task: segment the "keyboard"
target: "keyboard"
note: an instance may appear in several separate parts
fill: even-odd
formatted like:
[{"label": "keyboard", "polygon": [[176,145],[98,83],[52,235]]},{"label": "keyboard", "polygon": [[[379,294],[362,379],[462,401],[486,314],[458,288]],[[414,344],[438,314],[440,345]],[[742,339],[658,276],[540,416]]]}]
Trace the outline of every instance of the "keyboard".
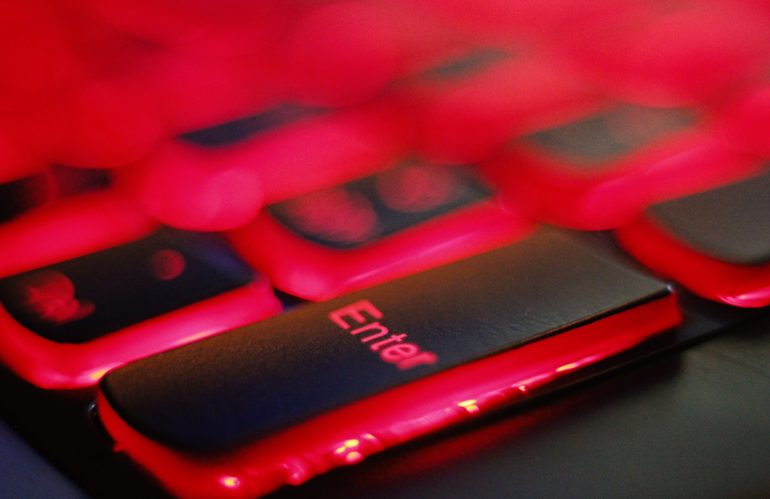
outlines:
[{"label": "keyboard", "polygon": [[[387,484],[462,463],[467,455],[514,435],[529,420],[548,420],[548,403],[567,413],[604,383],[644,385],[645,371],[701,348],[748,326],[765,331],[770,300],[770,51],[770,8],[759,0],[591,2],[461,2],[454,0],[194,3],[84,0],[68,7],[41,0],[3,5],[0,62],[8,76],[0,86],[0,370],[4,421],[87,494],[96,497],[225,497],[358,495],[380,486],[385,496],[465,495],[446,473],[430,488],[389,489]],[[761,343],[724,355],[766,374]],[[493,475],[489,496],[517,493],[504,487],[508,468]],[[759,444],[755,454],[767,457],[768,445]],[[762,422],[745,428],[762,435]]]}]

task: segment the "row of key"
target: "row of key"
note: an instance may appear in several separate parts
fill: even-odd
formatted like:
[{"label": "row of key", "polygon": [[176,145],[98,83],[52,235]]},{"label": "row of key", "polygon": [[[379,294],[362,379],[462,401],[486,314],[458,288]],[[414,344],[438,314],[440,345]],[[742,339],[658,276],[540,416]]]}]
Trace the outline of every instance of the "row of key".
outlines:
[{"label": "row of key", "polygon": [[[0,361],[21,378],[48,390],[96,387],[100,420],[120,448],[176,495],[187,497],[252,497],[270,492],[527,396],[529,392],[674,328],[683,320],[676,301],[678,286],[706,299],[748,309],[770,305],[770,61],[769,9],[763,1],[596,1],[580,8],[567,1],[537,2],[426,0],[411,2],[226,2],[228,9],[178,2],[80,0],[69,9],[42,1],[3,7],[0,23],[29,42],[19,49],[0,40],[0,64],[21,68],[0,85]],[[648,272],[609,259],[574,236],[574,231],[605,230]],[[285,311],[286,296],[313,303]]]}]

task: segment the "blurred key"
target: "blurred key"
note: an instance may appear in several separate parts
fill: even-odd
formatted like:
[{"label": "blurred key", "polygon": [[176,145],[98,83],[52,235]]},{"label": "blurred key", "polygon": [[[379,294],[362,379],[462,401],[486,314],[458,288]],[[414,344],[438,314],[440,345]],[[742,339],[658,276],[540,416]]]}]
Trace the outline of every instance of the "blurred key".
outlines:
[{"label": "blurred key", "polygon": [[405,160],[401,164],[378,174],[270,205],[253,223],[232,233],[231,239],[237,249],[249,262],[265,270],[276,286],[284,291],[307,299],[321,300],[463,258],[520,239],[533,228],[527,218],[527,206],[514,204],[503,206],[499,197],[480,175],[469,167],[427,164],[419,160]]},{"label": "blurred key", "polygon": [[[539,234],[518,244],[324,303],[308,305],[268,321],[129,365],[105,377],[98,403],[98,414],[119,449],[152,473],[174,495],[186,497],[255,497],[287,484],[299,485],[316,475],[516,401],[566,375],[632,347],[676,325],[680,319],[675,300],[666,284],[604,259],[561,235]],[[575,293],[571,283],[581,283],[581,293]]]},{"label": "blurred key", "polygon": [[770,173],[765,173],[715,189],[654,205],[646,211],[644,217],[633,224],[618,231],[619,241],[629,252],[650,268],[681,283],[685,287],[706,298],[742,307],[762,307],[770,304],[770,189]]},{"label": "blurred key", "polygon": [[459,40],[445,29],[440,29],[431,16],[416,16],[414,10],[405,5],[394,7],[387,2],[342,1],[324,4],[308,9],[286,37],[282,52],[285,83],[292,97],[307,105],[340,106],[365,102],[378,94],[396,79],[426,66],[458,44]]},{"label": "blurred key", "polygon": [[97,190],[103,190],[109,187],[110,181],[106,172],[94,170],[86,170],[55,166],[46,168],[38,172],[0,184],[0,224],[29,211],[59,199]]},{"label": "blurred key", "polygon": [[108,248],[145,235],[158,225],[133,204],[113,191],[90,193],[55,202],[27,212],[0,225],[0,275],[9,275],[49,265],[55,262]]},{"label": "blurred key", "polygon": [[635,15],[594,24],[590,29],[574,32],[574,36],[558,40],[576,65],[582,68],[611,95],[643,104],[662,105],[680,105],[717,97],[732,86],[764,69],[770,60],[767,55],[770,43],[766,17],[747,4],[738,2],[696,1],[683,0],[674,2],[649,3]]},{"label": "blurred key", "polygon": [[187,343],[245,323],[250,323],[276,313],[281,309],[266,281],[247,267],[220,241],[211,236],[172,231],[165,229],[138,240],[130,240],[114,247],[0,278],[0,359],[25,379],[44,388],[74,388],[95,383],[106,371],[131,360]]},{"label": "blurred key", "polygon": [[596,103],[558,125],[523,136],[512,145],[510,156],[503,160],[507,165],[509,176],[504,182],[530,189],[536,198],[540,215],[546,221],[587,230],[605,229],[622,225],[637,215],[650,203],[708,188],[755,172],[759,167],[758,162],[733,150],[709,127],[703,112],[693,108],[659,108],[614,101]]},{"label": "blurred key", "polygon": [[564,65],[542,53],[528,53],[526,49],[507,49],[491,47],[473,47],[434,66],[405,84],[396,93],[417,122],[418,146],[426,156],[436,161],[451,162],[473,162],[485,160],[500,154],[505,144],[519,134],[557,122],[581,107],[590,96],[590,88],[569,72]]},{"label": "blurred key", "polygon": [[364,175],[387,167],[407,146],[409,131],[398,113],[386,107],[369,107],[335,113],[299,112],[286,120],[281,112],[267,111],[270,115],[264,119],[255,119],[259,124],[248,139],[221,147],[214,147],[177,140],[164,145],[136,171],[126,172],[141,202],[148,212],[164,223],[181,228],[197,230],[225,230],[245,224],[255,216],[264,203],[272,203]]}]

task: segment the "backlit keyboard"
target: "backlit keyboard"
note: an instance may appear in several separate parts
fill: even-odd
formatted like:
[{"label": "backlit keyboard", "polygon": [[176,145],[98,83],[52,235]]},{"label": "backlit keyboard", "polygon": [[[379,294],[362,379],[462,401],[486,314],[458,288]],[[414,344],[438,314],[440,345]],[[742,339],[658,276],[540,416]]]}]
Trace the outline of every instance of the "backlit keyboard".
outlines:
[{"label": "backlit keyboard", "polygon": [[0,331],[4,415],[49,458],[96,496],[255,497],[273,492],[394,447],[687,343],[759,314],[770,302],[770,10],[763,1],[512,1],[495,0],[190,2],[135,0],[57,2],[8,2],[0,8]]}]

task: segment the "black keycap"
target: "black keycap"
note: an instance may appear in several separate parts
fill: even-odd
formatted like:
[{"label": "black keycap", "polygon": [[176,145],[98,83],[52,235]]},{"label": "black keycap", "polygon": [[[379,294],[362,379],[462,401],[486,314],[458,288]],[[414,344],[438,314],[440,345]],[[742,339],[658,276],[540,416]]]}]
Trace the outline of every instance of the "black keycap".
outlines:
[{"label": "black keycap", "polygon": [[282,316],[138,362],[109,374],[101,386],[107,401],[123,420],[150,438],[183,450],[218,451],[233,449],[343,405],[441,371],[573,329],[653,301],[671,297],[666,284],[594,254],[564,234],[543,232],[518,244],[323,303],[307,305]]},{"label": "black keycap", "polygon": [[550,129],[537,132],[524,138],[557,158],[569,161],[570,165],[587,169],[605,167],[612,162],[639,150],[666,136],[684,129],[695,121],[694,116],[685,109],[671,109],[653,108],[628,104],[620,104],[595,114],[585,117],[580,120]]},{"label": "black keycap", "polygon": [[248,284],[254,279],[254,272],[239,259],[220,241],[212,236],[168,229],[161,229],[147,238],[38,269],[0,279],[0,304],[22,325],[44,338],[59,343],[84,343],[129,326]]},{"label": "black keycap", "polygon": [[725,262],[741,265],[759,265],[770,263],[770,172],[716,189],[654,205],[648,211],[648,216],[669,233],[695,250]]},{"label": "black keycap", "polygon": [[468,166],[429,165],[416,160],[404,162],[392,169],[342,185],[319,191],[269,206],[267,211],[283,225],[302,238],[327,247],[339,249],[351,249],[360,247],[471,205],[491,198],[493,194],[480,177]]}]

